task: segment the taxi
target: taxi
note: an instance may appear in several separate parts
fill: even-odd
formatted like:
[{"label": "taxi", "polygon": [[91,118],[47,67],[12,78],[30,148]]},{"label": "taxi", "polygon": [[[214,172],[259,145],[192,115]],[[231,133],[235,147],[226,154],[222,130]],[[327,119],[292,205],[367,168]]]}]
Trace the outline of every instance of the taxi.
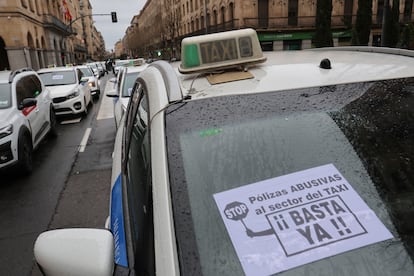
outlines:
[{"label": "taxi", "polygon": [[60,116],[63,115],[74,115],[79,114],[86,116],[88,112],[88,106],[93,103],[92,100],[91,88],[88,84],[89,80],[89,76],[85,76],[81,69],[74,66],[63,66],[59,67],[55,67],[43,68],[37,71],[37,72],[45,85],[50,91],[53,103],[53,107],[56,115]]},{"label": "taxi", "polygon": [[125,115],[117,131],[113,158],[110,214],[105,229],[63,229],[44,232],[37,239],[34,249],[36,261],[46,275],[328,275],[414,275],[413,209],[414,149],[412,142],[414,138],[414,53],[408,50],[365,47],[330,48],[299,51],[262,53],[255,30],[244,29],[235,31],[185,38],[182,42],[181,62],[172,64],[162,61],[153,62],[137,77]]},{"label": "taxi", "polygon": [[140,72],[142,72],[147,66],[144,59],[136,59],[118,69],[118,73],[114,84],[113,89],[109,89],[106,93],[106,97],[112,97],[114,100],[114,112],[115,124],[118,128],[121,119],[126,110],[130,97],[134,83]]}]

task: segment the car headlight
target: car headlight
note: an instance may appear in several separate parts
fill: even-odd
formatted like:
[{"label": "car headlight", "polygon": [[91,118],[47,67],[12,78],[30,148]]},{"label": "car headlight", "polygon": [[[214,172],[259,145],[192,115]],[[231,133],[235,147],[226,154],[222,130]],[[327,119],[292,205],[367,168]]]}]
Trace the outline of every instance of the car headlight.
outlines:
[{"label": "car headlight", "polygon": [[77,90],[74,90],[74,92],[68,95],[67,98],[69,99],[74,98],[78,96],[79,96],[80,92],[79,89],[75,89]]},{"label": "car headlight", "polygon": [[10,124],[4,127],[0,128],[0,139],[12,134],[13,132],[13,126],[14,125]]},{"label": "car headlight", "polygon": [[92,82],[88,82],[89,87],[95,87],[95,82],[91,81]]}]

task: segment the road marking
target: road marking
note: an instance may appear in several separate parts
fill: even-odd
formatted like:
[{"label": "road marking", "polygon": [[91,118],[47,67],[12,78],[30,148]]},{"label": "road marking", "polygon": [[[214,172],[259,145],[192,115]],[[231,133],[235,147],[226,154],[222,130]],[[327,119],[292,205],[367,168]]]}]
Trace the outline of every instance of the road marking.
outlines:
[{"label": "road marking", "polygon": [[79,152],[84,152],[85,148],[86,148],[87,142],[91,132],[91,128],[87,128],[83,137],[79,146]]},{"label": "road marking", "polygon": [[68,124],[79,123],[81,120],[81,118],[76,118],[76,119],[61,121],[60,124],[63,125]]}]

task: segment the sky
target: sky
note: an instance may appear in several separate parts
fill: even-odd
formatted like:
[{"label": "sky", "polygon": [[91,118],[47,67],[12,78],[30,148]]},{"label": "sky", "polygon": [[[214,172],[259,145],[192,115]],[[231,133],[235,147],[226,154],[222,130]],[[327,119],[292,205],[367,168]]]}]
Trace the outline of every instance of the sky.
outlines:
[{"label": "sky", "polygon": [[104,16],[93,16],[94,24],[96,28],[102,35],[104,39],[105,43],[105,48],[109,51],[113,50],[116,42],[123,38],[127,29],[130,25],[130,23],[134,15],[138,15],[141,10],[145,4],[147,0],[89,0],[92,7],[92,14],[109,14],[112,12],[116,12],[118,21],[117,23],[112,23],[110,15]]}]

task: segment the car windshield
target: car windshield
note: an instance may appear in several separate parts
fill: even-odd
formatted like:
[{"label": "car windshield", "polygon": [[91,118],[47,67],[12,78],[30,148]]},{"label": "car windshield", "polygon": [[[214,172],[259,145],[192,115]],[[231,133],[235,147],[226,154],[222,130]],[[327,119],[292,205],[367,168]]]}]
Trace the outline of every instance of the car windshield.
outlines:
[{"label": "car windshield", "polygon": [[[279,272],[284,275],[414,275],[413,257],[414,253],[414,108],[414,78],[349,84],[246,95],[216,97],[171,105],[166,111],[166,136],[174,221],[182,275],[269,275]],[[322,211],[323,200],[330,199],[341,211],[350,210],[346,219]],[[338,170],[328,178],[318,173]],[[343,184],[327,186],[328,181],[339,181]],[[372,212],[357,207],[367,205]],[[352,190],[352,195],[348,200],[344,196]],[[304,178],[305,173],[312,173],[313,177]],[[374,241],[366,242],[375,235]]]},{"label": "car windshield", "polygon": [[123,85],[121,94],[123,98],[124,97],[130,97],[132,90],[134,84],[137,77],[139,73],[137,72],[131,72],[126,74]]},{"label": "car windshield", "polygon": [[39,74],[43,82],[46,86],[52,86],[63,85],[76,84],[77,82],[76,76],[74,70],[69,70],[67,71],[62,71],[44,72],[40,72]]},{"label": "car windshield", "polygon": [[0,84],[0,109],[5,109],[11,107],[12,102],[11,95],[11,89],[10,84],[6,83],[8,84]]},{"label": "car windshield", "polygon": [[88,68],[86,67],[79,67],[79,70],[82,72],[84,77],[90,77],[94,76],[92,71]]}]

